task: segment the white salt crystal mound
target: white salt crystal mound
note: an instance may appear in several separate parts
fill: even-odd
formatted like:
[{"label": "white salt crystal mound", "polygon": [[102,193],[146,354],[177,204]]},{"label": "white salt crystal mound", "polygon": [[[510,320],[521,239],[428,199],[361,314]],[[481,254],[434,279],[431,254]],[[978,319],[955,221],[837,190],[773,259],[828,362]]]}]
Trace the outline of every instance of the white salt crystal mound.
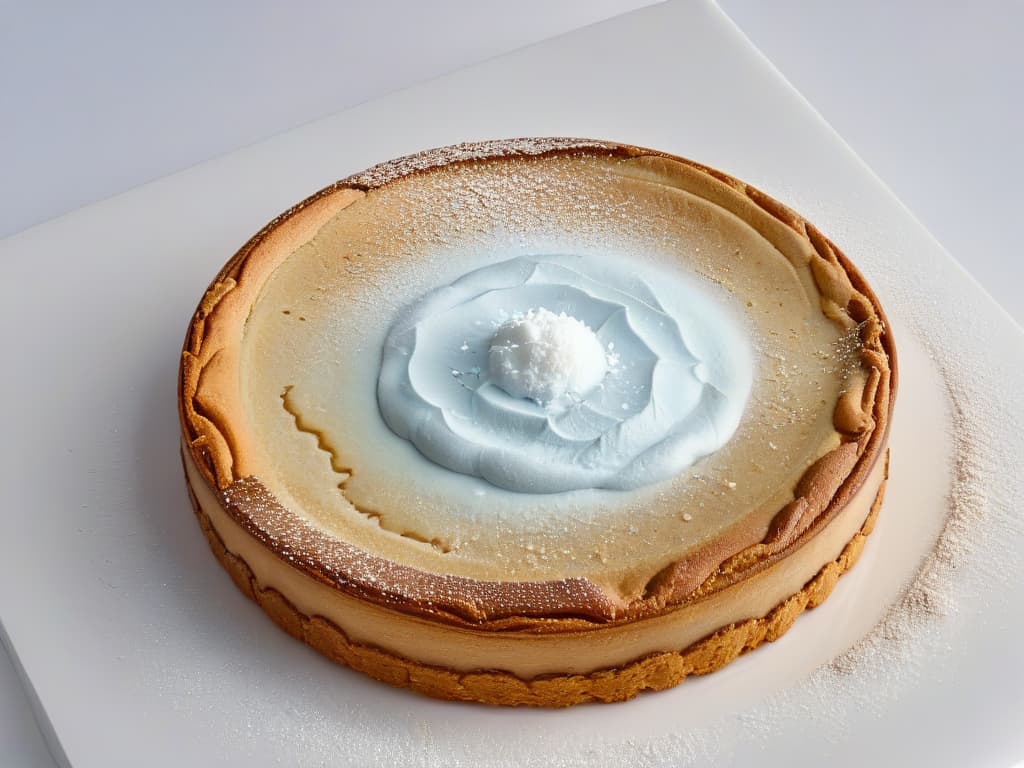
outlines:
[{"label": "white salt crystal mound", "polygon": [[502,324],[492,338],[489,354],[489,372],[494,382],[513,397],[530,399],[544,405],[567,394],[584,396],[601,383],[608,369],[605,352],[595,333],[582,321],[563,312],[557,314],[541,306],[511,319]]}]

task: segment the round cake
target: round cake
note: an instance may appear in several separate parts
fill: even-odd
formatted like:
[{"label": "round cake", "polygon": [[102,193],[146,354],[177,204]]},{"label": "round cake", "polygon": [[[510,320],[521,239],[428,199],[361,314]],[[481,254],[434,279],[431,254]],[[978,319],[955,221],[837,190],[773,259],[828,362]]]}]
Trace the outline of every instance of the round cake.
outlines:
[{"label": "round cake", "polygon": [[868,284],[836,246],[800,216],[749,185],[711,168],[657,151],[614,143],[569,139],[523,139],[452,146],[396,160],[335,183],[273,220],[228,261],[199,303],[184,344],[179,385],[183,464],[195,512],[215,554],[240,589],[284,629],[331,658],[386,682],[443,698],[513,705],[555,706],[621,700],[720,668],[740,654],[781,636],[804,609],[818,605],[857,558],[878,512],[887,474],[887,441],[896,385],[895,350],[884,314]]}]

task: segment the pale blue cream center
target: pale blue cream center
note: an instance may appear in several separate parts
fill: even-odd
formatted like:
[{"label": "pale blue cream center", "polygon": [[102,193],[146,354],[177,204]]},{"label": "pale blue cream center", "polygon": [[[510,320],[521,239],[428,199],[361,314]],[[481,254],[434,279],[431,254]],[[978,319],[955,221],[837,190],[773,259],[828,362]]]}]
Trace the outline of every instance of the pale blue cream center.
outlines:
[{"label": "pale blue cream center", "polygon": [[[520,257],[477,269],[421,298],[394,323],[385,341],[377,391],[380,412],[392,431],[412,443],[427,459],[456,472],[479,477],[498,487],[525,493],[552,493],[583,489],[631,489],[668,479],[723,446],[738,427],[753,380],[753,355],[743,327],[706,286],[626,261],[562,255]],[[550,336],[550,354],[563,361],[528,380],[535,389],[508,386],[522,371],[492,364],[495,340],[508,344],[508,330],[541,315],[572,318],[594,335],[604,355],[604,372],[579,392],[560,384],[545,390],[546,382],[575,381],[573,365],[590,367],[582,373],[594,378],[594,352],[590,342],[564,321]],[[561,344],[588,344],[585,351],[557,347]],[[555,397],[516,396],[508,391],[528,395],[549,392]]]}]

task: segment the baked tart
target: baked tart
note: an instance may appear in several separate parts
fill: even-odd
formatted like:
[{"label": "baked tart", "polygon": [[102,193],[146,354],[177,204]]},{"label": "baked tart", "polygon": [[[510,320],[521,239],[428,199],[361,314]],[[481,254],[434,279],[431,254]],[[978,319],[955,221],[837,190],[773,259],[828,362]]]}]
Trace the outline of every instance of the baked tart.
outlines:
[{"label": "baked tart", "polygon": [[887,440],[896,386],[893,339],[876,296],[845,255],[810,223],[757,189],[714,169],[657,151],[614,143],[569,139],[523,139],[452,146],[388,162],[329,186],[273,220],[237,252],[212,282],[192,319],[182,354],[179,387],[183,463],[193,506],[214,553],[239,587],[284,629],[329,657],[385,682],[442,698],[510,705],[557,706],[622,700],[718,669],[739,655],[784,634],[801,612],[822,602],[860,553],[880,506],[887,473]]}]

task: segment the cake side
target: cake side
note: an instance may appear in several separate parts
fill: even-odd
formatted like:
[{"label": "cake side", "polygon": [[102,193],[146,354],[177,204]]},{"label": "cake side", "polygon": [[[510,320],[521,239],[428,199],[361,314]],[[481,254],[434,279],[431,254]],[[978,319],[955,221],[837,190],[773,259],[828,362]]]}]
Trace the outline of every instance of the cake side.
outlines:
[{"label": "cake side", "polygon": [[[646,690],[663,690],[679,684],[688,676],[711,673],[746,653],[785,634],[804,610],[816,608],[828,597],[840,577],[855,564],[873,527],[884,496],[888,457],[876,471],[879,483],[867,500],[867,515],[859,509],[853,535],[840,541],[838,555],[834,551],[793,594],[774,603],[763,614],[746,617],[718,627],[698,639],[648,653],[636,653],[634,639],[630,638],[623,658],[602,657],[606,664],[580,665],[577,647],[553,655],[549,647],[542,655],[561,665],[559,672],[540,672],[518,663],[529,651],[510,658],[507,653],[483,650],[490,663],[479,664],[479,651],[456,637],[459,653],[443,648],[432,663],[424,662],[415,651],[431,646],[430,637],[416,640],[406,654],[381,646],[382,637],[416,637],[417,627],[393,627],[387,632],[365,634],[358,606],[343,605],[343,627],[317,610],[302,609],[281,591],[282,582],[256,574],[245,558],[232,551],[230,541],[240,535],[223,518],[216,527],[217,507],[199,499],[210,492],[201,486],[196,494],[189,488],[193,508],[213,553],[242,592],[259,604],[273,621],[295,638],[302,640],[333,660],[394,686],[406,687],[436,698],[515,706],[562,707],[593,701],[610,702],[627,700]],[[191,460],[183,448],[183,459],[192,482],[199,479],[198,470],[189,473]],[[272,556],[257,569],[283,567]],[[485,633],[484,644],[500,638],[500,633]],[[552,639],[557,644],[567,635],[559,632]],[[469,649],[470,662],[457,664]],[[615,631],[606,627],[595,630],[599,635]],[[591,644],[600,648],[604,640]]]}]

